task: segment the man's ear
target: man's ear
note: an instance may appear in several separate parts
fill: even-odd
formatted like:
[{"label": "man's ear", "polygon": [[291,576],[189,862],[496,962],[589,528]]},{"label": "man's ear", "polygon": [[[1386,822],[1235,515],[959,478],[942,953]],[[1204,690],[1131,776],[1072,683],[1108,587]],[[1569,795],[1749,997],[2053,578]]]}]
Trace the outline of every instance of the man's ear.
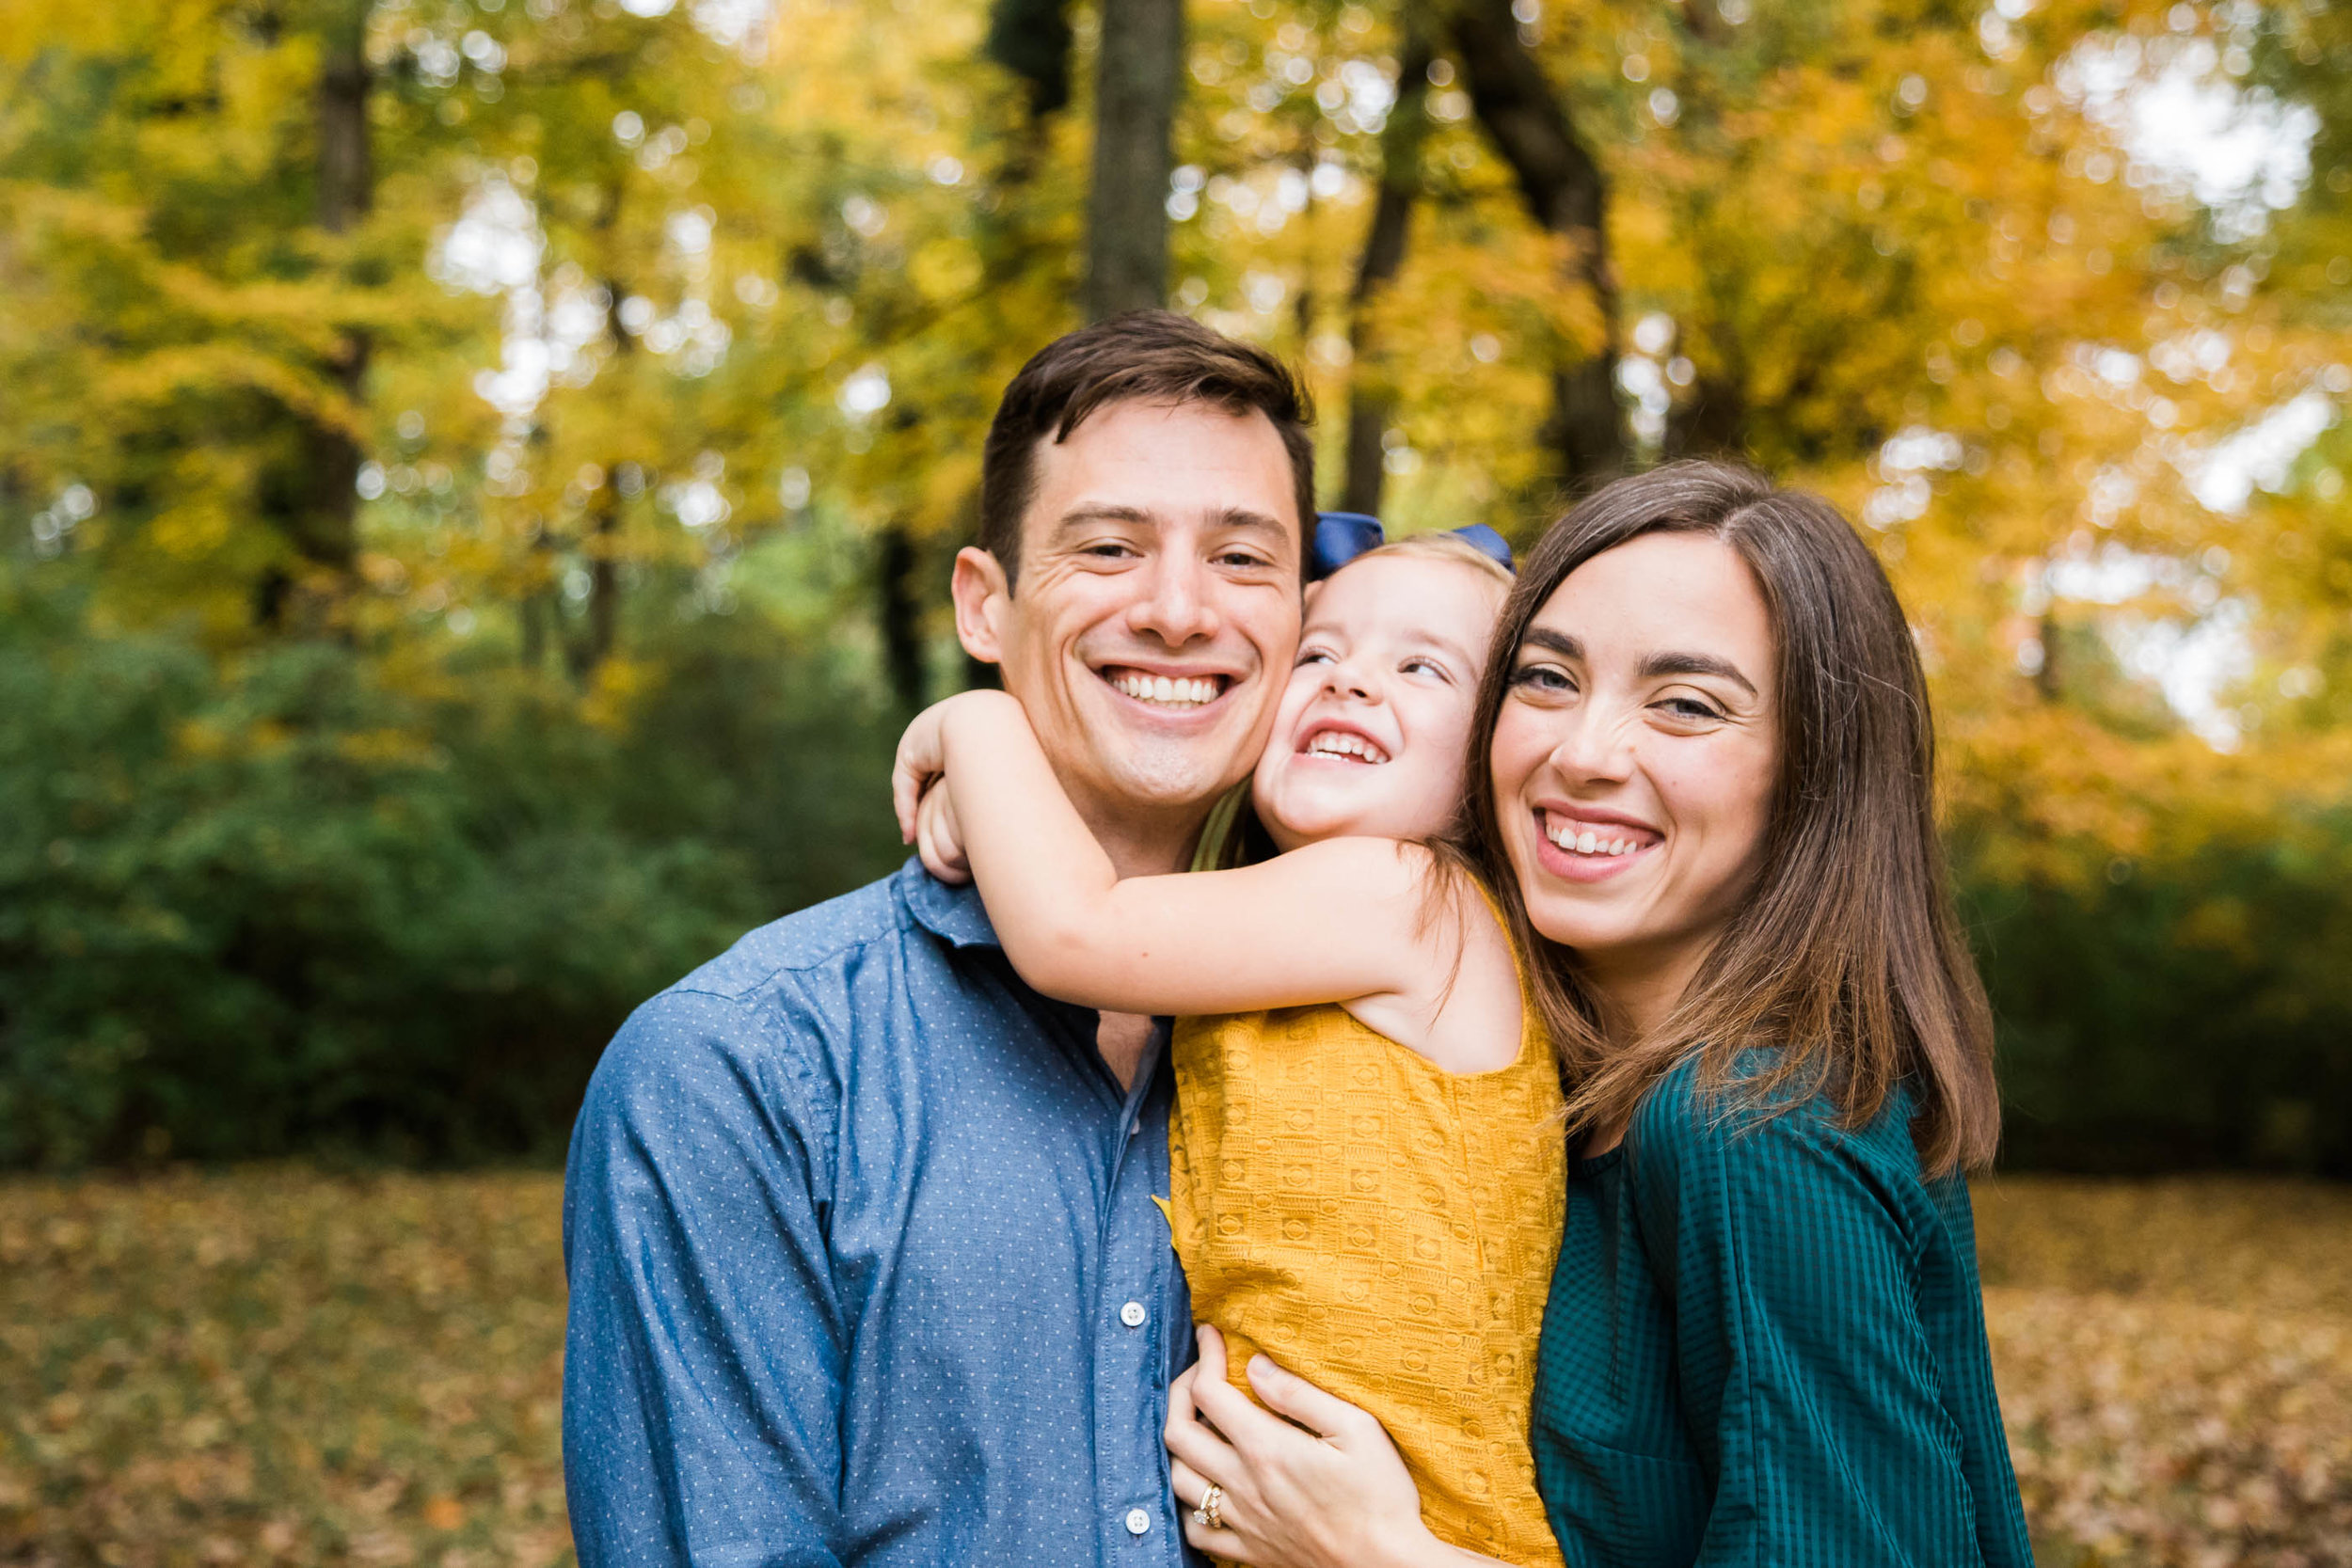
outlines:
[{"label": "man's ear", "polygon": [[992,552],[974,546],[961,548],[955,559],[950,581],[958,639],[969,657],[983,663],[1002,662],[1001,618],[1009,606],[1011,591],[1001,564]]}]

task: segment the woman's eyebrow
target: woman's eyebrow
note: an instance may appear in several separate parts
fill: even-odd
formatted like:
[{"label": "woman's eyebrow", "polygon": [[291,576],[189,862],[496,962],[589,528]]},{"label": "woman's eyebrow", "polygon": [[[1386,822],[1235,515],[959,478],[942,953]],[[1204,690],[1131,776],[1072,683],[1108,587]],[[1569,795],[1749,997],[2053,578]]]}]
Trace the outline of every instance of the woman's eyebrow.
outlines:
[{"label": "woman's eyebrow", "polygon": [[1529,629],[1522,639],[1522,650],[1531,646],[1544,648],[1569,659],[1581,660],[1585,657],[1585,650],[1580,640],[1573,636],[1539,627]]},{"label": "woman's eyebrow", "polygon": [[1644,658],[1638,673],[1645,678],[1681,674],[1716,676],[1735,683],[1752,697],[1759,695],[1753,684],[1729,661],[1708,655],[1688,652],[1666,651],[1653,654]]}]

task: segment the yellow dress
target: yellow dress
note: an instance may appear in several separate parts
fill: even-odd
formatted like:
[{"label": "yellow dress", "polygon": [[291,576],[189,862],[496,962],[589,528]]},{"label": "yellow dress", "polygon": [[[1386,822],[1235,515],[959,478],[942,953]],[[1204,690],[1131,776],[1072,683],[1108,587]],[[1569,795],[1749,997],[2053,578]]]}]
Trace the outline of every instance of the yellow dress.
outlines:
[{"label": "yellow dress", "polygon": [[1561,1091],[1548,1042],[1530,1005],[1517,1061],[1494,1072],[1453,1074],[1367,1027],[1335,1004],[1178,1022],[1173,1045],[1177,1095],[1171,1125],[1171,1225],[1198,1320],[1226,1332],[1233,1384],[1248,1392],[1244,1370],[1256,1350],[1382,1420],[1415,1478],[1427,1525],[1443,1541],[1524,1566],[1562,1562],[1536,1490],[1529,1431],[1538,1334],[1562,1232],[1566,1172]]}]

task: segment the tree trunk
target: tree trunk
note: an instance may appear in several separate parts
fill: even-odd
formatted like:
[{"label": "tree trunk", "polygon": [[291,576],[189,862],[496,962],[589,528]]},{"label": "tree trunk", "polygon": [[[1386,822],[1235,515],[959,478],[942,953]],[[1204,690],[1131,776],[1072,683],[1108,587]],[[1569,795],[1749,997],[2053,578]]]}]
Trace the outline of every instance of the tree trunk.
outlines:
[{"label": "tree trunk", "polygon": [[1425,101],[1433,55],[1426,38],[1413,24],[1412,7],[1406,6],[1407,31],[1398,73],[1394,103],[1381,136],[1381,182],[1351,296],[1349,419],[1345,456],[1343,510],[1378,515],[1385,476],[1385,437],[1396,402],[1371,365],[1378,351],[1369,321],[1370,308],[1401,269],[1406,250],[1411,212],[1421,186],[1420,150],[1426,133]]},{"label": "tree trunk", "polygon": [[337,0],[326,23],[318,100],[318,222],[330,232],[343,233],[366,216],[373,204],[373,164],[368,118],[368,100],[373,79],[365,53],[365,30],[370,0]]},{"label": "tree trunk", "polygon": [[1105,0],[1102,8],[1097,82],[1096,132],[1089,198],[1087,305],[1089,320],[1100,321],[1125,311],[1162,307],[1167,295],[1167,200],[1172,163],[1172,119],[1183,62],[1184,29],[1183,0]]},{"label": "tree trunk", "polygon": [[1613,381],[1616,356],[1618,293],[1605,237],[1606,189],[1597,163],[1577,137],[1566,106],[1519,36],[1509,0],[1465,0],[1453,17],[1453,33],[1472,103],[1491,139],[1512,168],[1531,214],[1544,229],[1576,242],[1570,278],[1591,292],[1601,317],[1603,339],[1596,353],[1553,370],[1554,409],[1541,438],[1554,453],[1562,483],[1576,484],[1614,474],[1627,463],[1628,444]]},{"label": "tree trunk", "polygon": [[1686,398],[1668,412],[1661,453],[1666,458],[1738,455],[1742,451],[1745,410],[1739,384],[1726,378],[1701,377]]},{"label": "tree trunk", "polygon": [[[993,0],[983,55],[1013,73],[1024,84],[1026,115],[1009,134],[1008,152],[979,207],[975,230],[985,290],[1024,277],[1060,276],[1068,265],[1068,247],[1037,221],[1029,206],[1030,191],[1051,143],[1052,120],[1071,101],[1073,31],[1067,20],[1068,0]],[[961,657],[964,688],[985,688],[998,685],[996,668],[963,653]],[[961,504],[963,515],[977,518],[978,486],[976,481]],[[939,593],[946,584],[935,582],[928,586]],[[884,599],[883,620],[891,614]]]},{"label": "tree trunk", "polygon": [[601,493],[604,502],[598,507],[589,540],[585,541],[590,588],[586,607],[586,626],[582,636],[572,647],[572,673],[579,681],[588,682],[612,654],[617,642],[620,499],[614,486],[608,485]]},{"label": "tree trunk", "polygon": [[993,0],[983,55],[1019,78],[1025,88],[1029,119],[1038,120],[1065,107],[1071,97],[1070,58],[1073,35],[1066,14],[1067,0]]},{"label": "tree trunk", "polygon": [[548,644],[547,619],[554,612],[549,594],[542,591],[528,594],[521,600],[517,610],[520,626],[519,660],[523,669],[535,674],[544,667]]},{"label": "tree trunk", "polygon": [[[348,433],[339,428],[310,421],[303,430],[306,499],[295,518],[294,546],[311,577],[323,579],[310,586],[329,598],[337,595],[357,561],[357,483],[364,453]],[[356,329],[342,333],[326,370],[356,406],[362,394],[372,347],[367,333]]]},{"label": "tree trunk", "polygon": [[928,663],[922,632],[921,556],[912,533],[902,522],[895,522],[882,530],[877,562],[878,618],[886,672],[895,699],[902,711],[911,715],[924,707],[928,695]]},{"label": "tree trunk", "polygon": [[[264,586],[260,601],[264,621],[281,624],[292,616],[303,631],[321,632],[334,626],[357,561],[357,480],[364,456],[350,433],[310,420],[301,431],[301,472],[293,483],[289,542],[297,559],[296,570]],[[373,76],[363,49],[368,0],[336,0],[322,24],[322,60],[315,97],[317,223],[331,235],[346,233],[365,218],[373,204],[373,171],[368,110]],[[355,405],[363,392],[372,344],[363,330],[344,330],[323,369]]]},{"label": "tree trunk", "polygon": [[[589,536],[581,543],[590,577],[584,634],[568,648],[568,664],[575,678],[585,683],[612,653],[617,641],[622,499],[618,483],[619,463],[612,464]],[[616,278],[609,277],[602,281],[608,299],[607,330],[614,345],[615,372],[624,373],[638,345],[622,323],[620,312],[628,292]],[[617,185],[608,188],[597,229],[608,248],[612,228],[617,221],[619,193]]]}]

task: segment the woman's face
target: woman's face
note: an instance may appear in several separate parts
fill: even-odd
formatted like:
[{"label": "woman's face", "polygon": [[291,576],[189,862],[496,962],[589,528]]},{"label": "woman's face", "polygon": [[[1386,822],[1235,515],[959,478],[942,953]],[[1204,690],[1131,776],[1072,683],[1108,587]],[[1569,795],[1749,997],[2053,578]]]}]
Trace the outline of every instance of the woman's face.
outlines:
[{"label": "woman's face", "polygon": [[1748,567],[1729,546],[1705,534],[1650,533],[1600,554],[1571,572],[1534,619],[1517,654],[1493,736],[1491,757],[1501,834],[1536,931],[1578,951],[1597,977],[1638,970],[1689,971],[1754,883],[1778,759],[1774,642],[1769,613]]}]

